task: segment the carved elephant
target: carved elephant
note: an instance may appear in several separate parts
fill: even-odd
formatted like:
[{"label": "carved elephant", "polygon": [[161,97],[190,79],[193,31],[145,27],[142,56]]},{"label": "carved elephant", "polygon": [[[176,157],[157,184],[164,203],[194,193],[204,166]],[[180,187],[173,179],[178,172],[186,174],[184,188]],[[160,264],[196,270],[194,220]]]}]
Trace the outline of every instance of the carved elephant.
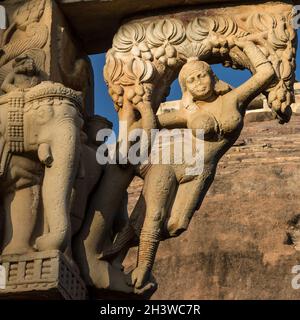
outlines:
[{"label": "carved elephant", "polygon": [[4,234],[2,254],[21,254],[36,250],[40,251],[49,250],[65,250],[71,241],[70,202],[71,194],[79,164],[80,150],[80,133],[83,122],[80,113],[82,101],[80,93],[65,87],[61,84],[46,81],[34,87],[24,90],[16,90],[0,97],[0,195],[5,217]]}]

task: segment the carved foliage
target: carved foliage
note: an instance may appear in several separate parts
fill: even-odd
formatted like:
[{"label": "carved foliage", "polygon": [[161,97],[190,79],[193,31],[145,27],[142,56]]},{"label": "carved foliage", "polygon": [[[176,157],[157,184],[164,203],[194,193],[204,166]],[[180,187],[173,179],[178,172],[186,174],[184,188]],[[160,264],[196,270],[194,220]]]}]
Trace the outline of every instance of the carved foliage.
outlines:
[{"label": "carved foliage", "polygon": [[186,22],[173,18],[164,18],[140,23],[134,22],[122,26],[114,39],[112,48],[107,54],[107,62],[104,71],[104,75],[117,110],[122,106],[125,97],[134,104],[147,100],[151,102],[160,94],[162,100],[167,92],[166,88],[169,84],[162,86],[164,75],[171,73],[170,79],[175,78],[181,65],[191,58],[197,58],[201,60],[220,62],[228,67],[253,69],[247,57],[235,44],[235,40],[246,41],[254,41],[260,48],[272,63],[276,72],[278,79],[268,91],[268,100],[270,105],[280,119],[293,101],[292,89],[294,80],[295,58],[295,49],[294,45],[295,33],[291,25],[291,13],[279,15],[255,13],[248,16],[229,16],[225,15],[197,17],[190,21]]},{"label": "carved foliage", "polygon": [[280,120],[287,112],[291,112],[289,106],[294,102],[293,87],[294,82],[295,58],[296,51],[295,46],[295,41],[296,35],[291,23],[292,13],[286,16],[263,15],[258,13],[249,17],[247,21],[247,26],[252,33],[260,35],[256,40],[268,58],[272,63],[278,78],[278,81],[268,89],[268,102],[270,106]]},{"label": "carved foliage", "polygon": [[155,58],[161,63],[165,65],[172,66],[176,65],[177,61],[176,62],[177,53],[176,46],[180,45],[186,38],[185,29],[183,25],[179,20],[171,19],[164,19],[156,22],[152,22],[147,29],[147,38],[148,42],[152,49]]}]

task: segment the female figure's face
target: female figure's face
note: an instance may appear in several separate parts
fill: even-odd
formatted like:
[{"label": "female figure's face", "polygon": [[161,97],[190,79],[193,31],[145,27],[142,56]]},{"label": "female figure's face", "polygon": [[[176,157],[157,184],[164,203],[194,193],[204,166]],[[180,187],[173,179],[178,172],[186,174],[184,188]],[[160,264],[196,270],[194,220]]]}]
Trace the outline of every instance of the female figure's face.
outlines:
[{"label": "female figure's face", "polygon": [[209,72],[204,70],[197,70],[199,71],[192,72],[186,79],[186,84],[187,92],[188,90],[196,101],[203,101],[211,97],[213,93],[213,81],[211,76]]}]

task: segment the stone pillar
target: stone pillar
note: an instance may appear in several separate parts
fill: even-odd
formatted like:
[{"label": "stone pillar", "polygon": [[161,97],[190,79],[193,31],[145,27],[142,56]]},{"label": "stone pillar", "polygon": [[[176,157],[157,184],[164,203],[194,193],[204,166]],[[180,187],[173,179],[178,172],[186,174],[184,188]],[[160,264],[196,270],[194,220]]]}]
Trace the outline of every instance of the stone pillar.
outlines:
[{"label": "stone pillar", "polygon": [[[1,297],[51,297],[67,299],[86,299],[87,295],[86,287],[72,258],[71,249],[71,221],[70,217],[71,197],[74,193],[73,185],[77,175],[81,147],[80,134],[84,120],[93,115],[93,73],[88,56],[81,48],[79,40],[74,37],[64,17],[53,0],[32,0],[28,1],[3,1],[8,17],[8,27],[2,34],[1,41],[0,68],[1,103],[0,130],[0,148],[1,170],[0,178],[1,244],[1,264],[5,267],[7,281],[6,288],[0,291]],[[64,146],[60,143],[67,137],[68,142]],[[53,180],[55,168],[59,178]],[[48,134],[41,133],[47,127]],[[51,200],[46,198],[52,193]]]}]

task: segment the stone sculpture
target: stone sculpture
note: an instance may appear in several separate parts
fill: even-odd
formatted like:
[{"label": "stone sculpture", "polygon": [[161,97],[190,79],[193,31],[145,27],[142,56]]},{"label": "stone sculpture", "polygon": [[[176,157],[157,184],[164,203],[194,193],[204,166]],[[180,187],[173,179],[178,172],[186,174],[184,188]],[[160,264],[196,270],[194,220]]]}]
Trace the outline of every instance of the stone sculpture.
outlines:
[{"label": "stone sculpture", "polygon": [[112,129],[112,123],[103,117],[97,115],[86,119],[85,127],[81,134],[81,147],[79,168],[73,190],[71,202],[71,217],[72,235],[75,235],[80,229],[85,218],[85,213],[87,209],[89,196],[91,195],[97,184],[100,180],[106,167],[99,164],[96,159],[96,154],[97,148],[102,144],[96,138],[97,132],[102,129]]},{"label": "stone sculpture", "polygon": [[1,47],[0,70],[0,78],[2,82],[9,72],[12,63],[14,59],[26,53],[30,53],[32,58],[34,56],[35,63],[40,70],[44,70],[45,60],[45,52],[43,49],[47,42],[49,31],[47,26],[41,20],[45,10],[46,0],[41,1],[37,0],[38,1],[30,1],[18,7],[14,12],[9,22],[9,27],[4,32]]},{"label": "stone sculpture", "polygon": [[[203,116],[202,126],[207,127],[206,139],[216,131],[221,131],[221,137],[228,130],[230,138],[224,138],[223,142],[227,141],[228,145],[221,146],[221,142],[219,148],[206,164],[207,175],[198,181],[191,182],[198,189],[197,197],[191,199],[185,214],[172,213],[166,228],[168,236],[178,234],[187,228],[189,221],[195,210],[200,204],[213,179],[216,164],[220,158],[237,138],[242,127],[242,120],[247,104],[261,92],[266,94],[273,111],[281,123],[288,122],[291,114],[290,104],[292,100],[290,89],[294,80],[292,71],[295,62],[293,45],[295,34],[289,23],[290,14],[288,10],[284,19],[282,15],[278,20],[267,13],[244,15],[237,13],[236,20],[224,15],[201,18],[192,16],[191,20],[182,22],[180,14],[174,18],[158,19],[153,18],[129,23],[121,27],[113,42],[113,48],[108,52],[105,76],[121,122],[126,119],[129,133],[133,128],[142,128],[148,132],[153,128],[160,127],[180,128],[186,126],[192,128],[196,120],[187,120],[182,111],[172,117],[172,113],[161,116],[162,124],[155,116],[155,111],[167,93],[170,84],[184,64],[191,59],[202,59],[208,61],[221,61],[227,66],[250,69],[254,75],[253,80],[241,87],[244,108],[237,113],[231,111],[224,129],[218,127],[218,115],[209,116],[200,114],[199,119]],[[124,170],[117,168],[109,170],[102,181],[95,202],[91,204],[86,225],[82,230],[81,240],[84,244],[81,259],[87,255],[91,279],[96,286],[112,288],[109,284],[109,270],[117,264],[107,264],[104,258],[115,250],[105,252],[105,241],[109,236],[109,231],[117,213],[121,195],[127,187],[135,174],[140,174],[139,169],[130,166]],[[151,177],[157,183],[146,183],[147,187],[154,186],[147,194],[149,202],[160,207],[152,209],[156,216],[150,215],[149,220],[142,221],[135,232],[139,234],[142,224],[152,223],[150,234],[146,229],[144,237],[142,228],[140,251],[141,268],[137,268],[133,273],[128,284],[140,290],[147,282],[161,234],[167,210],[164,206],[170,201],[169,193],[174,175],[172,170],[164,167],[165,171],[158,167]],[[128,230],[124,230],[117,238],[115,246],[127,244]],[[191,111],[196,108],[190,93],[185,93],[182,104],[190,104]],[[260,76],[256,69],[269,64],[273,64],[266,74],[266,78]],[[107,276],[94,275],[93,269],[105,268]],[[142,205],[138,203],[133,220],[143,212]],[[162,195],[162,203],[153,201],[154,197],[151,192]],[[162,181],[159,191],[154,188],[158,183],[153,176]],[[272,23],[275,28],[268,32],[267,23]],[[211,143],[205,154],[213,153]],[[103,260],[99,261],[98,256],[104,249]],[[105,189],[114,190],[110,195],[105,195]],[[180,205],[175,204],[174,210],[180,212]],[[244,51],[242,43],[247,43],[249,48]],[[117,188],[112,186],[116,180],[120,181]],[[120,135],[120,143],[128,138]],[[182,189],[187,188],[187,183],[182,185]],[[227,97],[234,95],[234,89]],[[259,60],[253,58],[257,53]],[[256,83],[258,77],[263,81]],[[119,200],[112,205],[113,199]],[[170,188],[164,187],[165,182]],[[179,195],[177,202],[181,202]],[[143,202],[144,192],[141,197]],[[163,181],[164,171],[166,175]]]},{"label": "stone sculpture", "polygon": [[[243,127],[246,110],[249,103],[260,94],[264,94],[273,113],[281,124],[289,122],[294,95],[293,91],[296,48],[296,35],[292,25],[293,14],[290,5],[285,3],[250,5],[246,7],[234,6],[219,8],[194,7],[162,12],[158,15],[132,18],[120,23],[119,29],[112,40],[112,47],[107,51],[104,76],[121,124],[125,122],[125,130],[120,130],[117,146],[117,163],[97,164],[97,150],[106,141],[97,141],[97,130],[113,128],[107,119],[94,114],[93,95],[93,73],[83,42],[59,10],[64,7],[65,1],[31,0],[8,3],[8,28],[1,34],[0,71],[1,94],[0,101],[0,229],[3,234],[0,261],[8,271],[8,293],[56,289],[65,299],[87,298],[87,287],[92,293],[103,289],[128,294],[151,295],[157,287],[152,271],[160,241],[178,236],[187,229],[195,212],[200,206],[214,179],[218,162],[237,140]],[[204,147],[203,172],[194,174],[186,172],[187,163],[152,164],[151,160],[154,144],[150,134],[157,129],[190,129],[192,144],[202,142]],[[252,77],[236,89],[219,80],[213,73],[210,64],[221,63],[226,67],[251,70]],[[132,145],[130,138],[135,129],[142,129],[145,134],[146,147],[137,151],[151,163],[123,163]],[[157,113],[158,108],[168,95],[171,84],[178,77],[182,92],[179,109],[163,113]],[[127,210],[127,189],[135,175],[144,178],[144,186],[134,210],[129,216]],[[122,263],[130,247],[138,245],[137,266],[130,272],[125,272]],[[204,136],[197,135],[200,128]]]},{"label": "stone sculpture", "polygon": [[40,83],[40,79],[38,70],[36,68],[34,60],[30,57],[24,54],[23,56],[20,56],[15,59],[15,63],[13,65],[13,71],[7,75],[2,84],[1,88],[3,92],[8,93],[15,90],[20,89],[24,89],[32,87]]},{"label": "stone sculpture", "polygon": [[180,68],[189,57],[197,57],[201,60],[223,63],[226,67],[247,68],[254,71],[248,58],[234,44],[234,39],[247,40],[253,41],[259,45],[274,66],[278,79],[276,83],[267,90],[269,102],[277,116],[283,122],[288,118],[290,111],[288,106],[292,101],[288,90],[293,82],[293,75],[292,70],[295,63],[295,52],[293,48],[295,32],[290,23],[291,11],[286,11],[286,16],[275,16],[263,11],[264,7],[261,7],[262,12],[258,13],[254,10],[248,14],[233,10],[235,19],[223,14],[215,15],[209,14],[205,17],[198,17],[196,12],[191,14],[188,23],[179,14],[172,18],[167,17],[163,19],[156,18],[146,19],[140,22],[136,21],[123,25],[114,38],[112,49],[108,53],[105,74],[113,100],[117,109],[128,104],[136,105],[141,102],[150,102],[155,111],[168,92],[169,86],[176,76]]},{"label": "stone sculpture", "polygon": [[[187,229],[194,212],[200,207],[202,201],[214,178],[217,164],[219,160],[238,138],[243,126],[243,119],[248,104],[252,99],[263,91],[275,79],[275,72],[271,64],[259,49],[251,42],[237,42],[238,47],[246,54],[255,70],[255,75],[243,85],[223,95],[217,94],[216,89],[217,83],[215,77],[207,63],[200,61],[191,61],[184,65],[179,74],[179,80],[183,94],[181,109],[158,116],[158,123],[160,128],[185,128],[192,129],[196,137],[196,129],[204,129],[204,170],[200,176],[186,175],[185,170],[185,165],[154,165],[139,169],[141,175],[145,181],[145,186],[139,201],[145,202],[145,212],[140,211],[141,205],[137,203],[137,209],[133,211],[132,219],[140,222],[141,218],[135,215],[144,215],[141,225],[133,226],[129,225],[128,228],[132,229],[138,233],[139,241],[138,265],[132,274],[132,283],[138,288],[143,287],[149,279],[159,242],[164,237],[172,237],[177,236]],[[124,239],[124,234],[128,237],[128,230],[118,236],[114,245],[117,246],[124,241],[128,243],[131,239]],[[173,204],[168,217],[169,204]]]}]

